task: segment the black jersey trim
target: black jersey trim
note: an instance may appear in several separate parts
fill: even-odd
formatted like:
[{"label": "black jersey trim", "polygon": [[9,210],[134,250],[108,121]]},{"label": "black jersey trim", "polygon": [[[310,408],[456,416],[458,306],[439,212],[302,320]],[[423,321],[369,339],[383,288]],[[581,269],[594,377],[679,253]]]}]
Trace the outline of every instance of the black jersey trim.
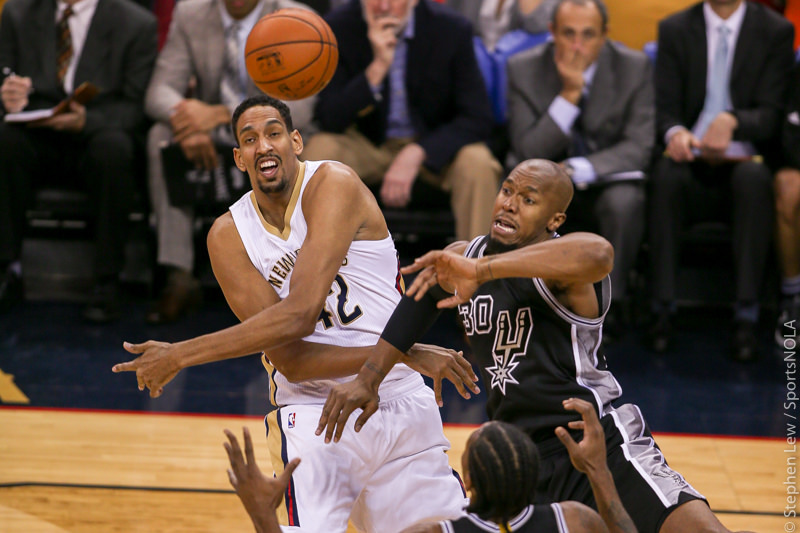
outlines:
[{"label": "black jersey trim", "polygon": [[481,257],[485,248],[476,254],[473,253],[475,249],[481,242],[486,236],[478,236],[473,239],[469,244],[464,252],[464,256],[472,258],[477,257]]},{"label": "black jersey trim", "polygon": [[569,531],[563,511],[559,503],[552,503],[550,506],[554,513],[559,533],[569,533]]},{"label": "black jersey trim", "polygon": [[541,278],[531,278],[536,288],[540,295],[548,304],[561,318],[570,323],[575,323],[592,327],[602,325],[607,309],[603,309],[601,315],[594,319],[585,318],[575,314],[570,311],[560,302],[554,296]]}]

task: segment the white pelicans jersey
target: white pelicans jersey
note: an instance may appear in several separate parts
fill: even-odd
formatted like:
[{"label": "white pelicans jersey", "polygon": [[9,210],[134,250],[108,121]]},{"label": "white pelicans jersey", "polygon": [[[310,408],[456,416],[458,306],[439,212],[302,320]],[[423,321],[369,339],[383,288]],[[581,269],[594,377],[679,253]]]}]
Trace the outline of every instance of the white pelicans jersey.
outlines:
[{"label": "white pelicans jersey", "polygon": [[[312,342],[349,347],[371,346],[376,344],[385,325],[400,299],[403,291],[397,255],[392,239],[389,235],[386,239],[374,241],[353,241],[331,287],[313,333],[303,339]],[[261,214],[251,190],[230,207],[234,222],[251,262],[283,299],[289,295],[291,278],[296,258],[307,234],[307,225],[302,206],[303,192],[323,161],[307,161],[301,170],[302,178],[297,180],[286,212],[285,226],[282,232],[267,222]],[[337,379],[308,381],[292,384],[271,365],[265,356],[264,363],[270,375],[271,401],[276,405],[324,403],[331,387],[337,383],[351,380],[353,376]],[[421,376],[405,365],[400,364],[391,369],[380,389],[391,389],[393,382],[414,376],[421,381]]]}]

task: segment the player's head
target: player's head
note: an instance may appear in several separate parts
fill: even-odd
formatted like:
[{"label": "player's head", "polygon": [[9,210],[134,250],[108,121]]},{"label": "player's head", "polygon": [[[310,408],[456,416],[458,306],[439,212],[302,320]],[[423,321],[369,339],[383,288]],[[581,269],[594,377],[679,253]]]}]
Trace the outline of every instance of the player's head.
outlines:
[{"label": "player's head", "polygon": [[525,160],[515,167],[504,181],[496,198],[490,232],[489,253],[511,250],[550,238],[566,219],[565,212],[572,198],[573,192],[573,185],[569,177],[561,166],[551,161],[540,159]]},{"label": "player's head", "polygon": [[237,167],[248,174],[253,188],[266,194],[285,192],[293,184],[297,174],[299,162],[298,157],[303,149],[303,141],[298,131],[294,129],[289,108],[281,101],[265,95],[261,95],[246,99],[234,110],[231,123],[234,135],[238,145],[234,150],[234,157]]},{"label": "player's head", "polygon": [[518,428],[506,422],[493,421],[484,424],[469,436],[462,458],[462,468],[465,484],[470,493],[470,503],[466,511],[476,514],[485,520],[492,520],[507,527],[507,522],[529,505],[534,503],[535,489],[538,476],[539,460],[538,450],[530,437]]},{"label": "player's head", "polygon": [[593,63],[597,58],[603,45],[605,44],[608,25],[608,11],[603,0],[560,0],[553,10],[551,19],[550,28],[557,54],[563,54],[572,51],[578,51],[586,58],[589,64]]}]

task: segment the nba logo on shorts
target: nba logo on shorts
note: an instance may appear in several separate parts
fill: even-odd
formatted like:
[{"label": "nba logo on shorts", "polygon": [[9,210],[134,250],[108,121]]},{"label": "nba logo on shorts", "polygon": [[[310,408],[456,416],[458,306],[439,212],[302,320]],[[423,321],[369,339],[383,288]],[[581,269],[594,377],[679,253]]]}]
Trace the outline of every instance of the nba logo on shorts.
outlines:
[{"label": "nba logo on shorts", "polygon": [[295,427],[295,413],[294,412],[290,413],[289,413],[287,421],[287,427],[290,429]]}]

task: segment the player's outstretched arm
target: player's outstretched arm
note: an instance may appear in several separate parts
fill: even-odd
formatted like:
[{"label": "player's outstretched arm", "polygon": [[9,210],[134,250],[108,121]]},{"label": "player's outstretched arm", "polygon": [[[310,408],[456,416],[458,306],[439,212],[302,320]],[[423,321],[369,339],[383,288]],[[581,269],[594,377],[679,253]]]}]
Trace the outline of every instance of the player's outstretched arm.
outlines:
[{"label": "player's outstretched arm", "polygon": [[[289,295],[239,324],[220,331],[173,344],[149,342],[136,346],[136,353],[142,354],[136,360],[115,366],[113,371],[136,371],[139,385],[149,388],[152,396],[158,396],[166,383],[182,368],[241,356],[276,347],[302,338],[312,333],[332,284],[351,244],[356,238],[373,239],[385,237],[388,233],[374,199],[355,173],[349,167],[327,163],[319,168],[313,180],[307,185],[303,199],[303,207],[308,227],[306,239],[298,254],[293,271]],[[345,211],[349,217],[341,216]]]},{"label": "player's outstretched arm", "polygon": [[230,467],[227,472],[230,482],[252,521],[257,533],[280,533],[281,531],[275,512],[285,492],[294,471],[300,463],[300,459],[296,458],[289,462],[281,475],[276,478],[264,476],[255,461],[252,441],[248,429],[244,426],[243,433],[245,450],[243,455],[237,439],[229,429],[223,430],[229,441],[223,444],[230,462]]},{"label": "player's outstretched arm", "polygon": [[[574,285],[595,283],[607,275],[613,267],[614,249],[606,239],[591,233],[572,233],[561,237],[525,246],[512,251],[471,259],[450,251],[433,251],[419,258],[412,264],[400,270],[404,275],[433,266],[439,284],[454,295],[450,298],[439,302],[439,307],[451,307],[466,302],[481,284],[494,279],[519,277],[540,278],[564,285]],[[416,298],[425,292],[431,285],[422,281],[418,284],[412,284],[407,294]]]},{"label": "player's outstretched arm", "polygon": [[580,443],[576,443],[568,431],[562,427],[556,428],[555,433],[558,438],[567,449],[574,467],[588,476],[600,515],[611,533],[636,533],[636,528],[621,502],[611,473],[608,467],[604,432],[593,406],[584,400],[573,398],[562,401],[565,409],[577,411],[583,419],[571,422],[567,425],[572,429],[583,430],[584,435]]}]

